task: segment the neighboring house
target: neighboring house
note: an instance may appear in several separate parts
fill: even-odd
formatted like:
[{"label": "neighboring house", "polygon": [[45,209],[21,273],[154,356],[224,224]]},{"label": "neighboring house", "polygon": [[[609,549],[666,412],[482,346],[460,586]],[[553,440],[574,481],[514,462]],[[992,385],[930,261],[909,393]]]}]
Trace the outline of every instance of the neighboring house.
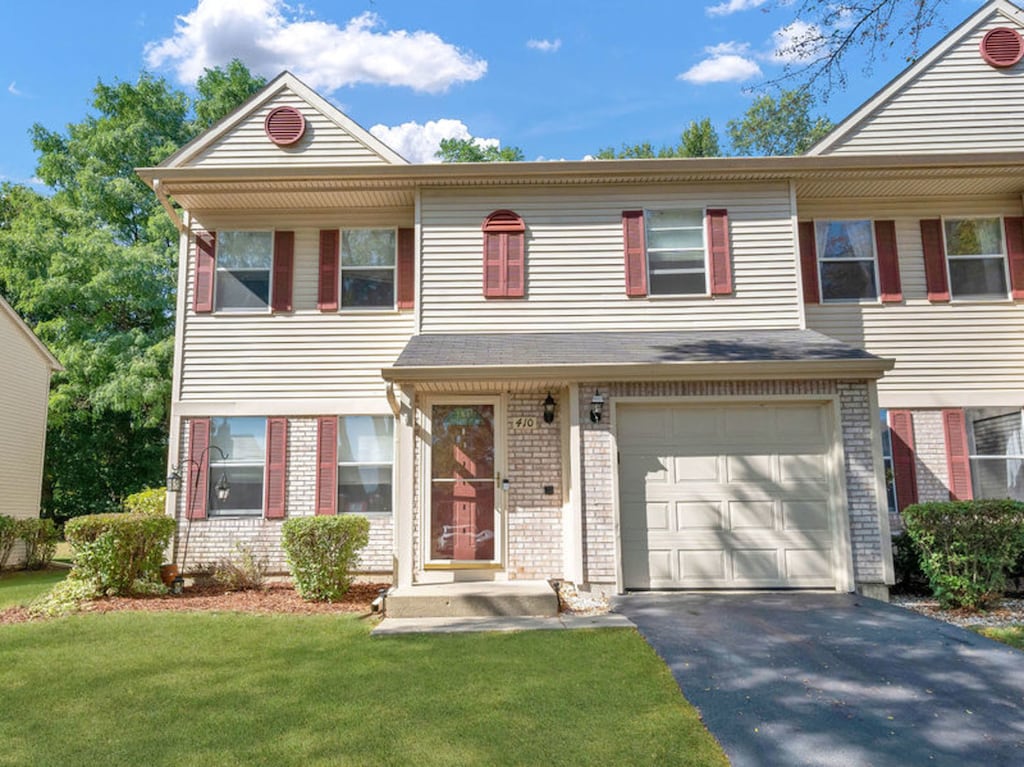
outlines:
[{"label": "neighboring house", "polygon": [[[139,170],[182,229],[170,461],[186,473],[186,490],[169,504],[190,538],[187,567],[231,555],[236,544],[254,545],[281,567],[280,520],[293,515],[359,513],[372,521],[363,570],[392,573],[400,586],[461,580],[561,578],[607,591],[659,587],[822,587],[884,595],[893,579],[885,468],[895,470],[894,506],[915,499],[1018,494],[1024,347],[1024,190],[1022,12],[1006,1],[990,2],[804,157],[410,165],[288,73],[160,166]],[[897,445],[890,443],[879,409],[887,410]]]},{"label": "neighboring house", "polygon": [[[0,434],[4,435],[0,443],[0,514],[19,519],[39,517],[46,433],[47,414],[51,373],[63,369],[55,358],[7,302],[0,296]],[[6,565],[17,564],[24,556],[22,545],[18,543]]]}]

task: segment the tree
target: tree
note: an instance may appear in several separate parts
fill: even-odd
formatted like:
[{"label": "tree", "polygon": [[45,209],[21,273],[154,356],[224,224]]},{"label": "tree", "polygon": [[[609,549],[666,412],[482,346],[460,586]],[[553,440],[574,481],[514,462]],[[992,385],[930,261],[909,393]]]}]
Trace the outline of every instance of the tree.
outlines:
[{"label": "tree", "polygon": [[847,83],[846,58],[857,49],[866,49],[865,74],[869,74],[875,61],[896,50],[908,63],[917,59],[923,36],[936,23],[940,11],[949,0],[851,0],[838,3],[833,0],[801,0],[793,13],[793,21],[787,28],[792,34],[791,41],[777,53],[787,62],[781,76],[768,81],[764,85],[797,84],[801,89],[815,92],[825,98],[835,89],[844,89]]},{"label": "tree", "polygon": [[680,137],[680,143],[675,146],[664,145],[656,151],[650,141],[632,145],[623,144],[620,150],[616,151],[612,146],[603,148],[594,156],[598,159],[633,159],[687,157],[710,157],[721,156],[718,136],[709,118],[706,117],[699,121],[691,121]]},{"label": "tree", "polygon": [[43,514],[60,519],[116,508],[127,494],[162,482],[167,440],[167,419],[170,396],[178,235],[151,191],[135,176],[134,167],[156,164],[247,97],[260,82],[234,61],[227,70],[207,70],[197,85],[199,94],[193,101],[162,79],[143,73],[135,83],[96,84],[91,115],[60,133],[35,125],[32,136],[39,156],[37,173],[53,190],[48,197],[21,185],[0,185],[0,291],[32,326],[66,368],[52,380],[43,493]]},{"label": "tree", "polygon": [[450,138],[441,140],[439,150],[434,154],[441,162],[448,163],[483,162],[516,162],[524,160],[524,155],[521,149],[517,147],[499,147],[492,144],[482,146],[474,139],[465,139]]},{"label": "tree", "polygon": [[812,98],[810,92],[793,90],[781,92],[778,100],[768,94],[757,97],[742,119],[728,121],[727,127],[734,155],[791,155],[804,153],[817,141],[831,130],[832,124],[828,118],[822,116],[811,118],[810,113]]}]

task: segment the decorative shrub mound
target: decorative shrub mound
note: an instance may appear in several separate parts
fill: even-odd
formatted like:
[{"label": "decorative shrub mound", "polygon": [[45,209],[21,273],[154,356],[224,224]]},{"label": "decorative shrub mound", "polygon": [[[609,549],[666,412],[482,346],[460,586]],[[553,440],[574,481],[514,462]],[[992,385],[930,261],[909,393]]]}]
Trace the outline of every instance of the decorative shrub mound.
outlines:
[{"label": "decorative shrub mound", "polygon": [[1024,504],[1007,499],[954,502],[935,502],[909,506],[902,513],[907,531],[921,552],[920,564],[936,597],[944,607],[982,608],[1001,595],[1005,587],[1007,572],[1024,552]]},{"label": "decorative shrub mound", "polygon": [[175,530],[175,520],[162,514],[146,513],[107,513],[77,517],[70,520],[65,524],[65,538],[73,548],[76,577],[94,581],[101,593],[123,595],[138,593],[157,593],[164,590],[158,575],[164,553]]},{"label": "decorative shrub mound", "polygon": [[282,542],[298,593],[305,599],[313,601],[333,601],[342,598],[352,584],[352,573],[360,550],[368,544],[369,522],[364,516],[350,515],[331,516],[297,517],[286,520],[282,526]]},{"label": "decorative shrub mound", "polygon": [[16,521],[18,536],[25,544],[25,568],[29,570],[36,570],[43,569],[50,565],[53,559],[59,537],[59,533],[52,519],[27,518]]},{"label": "decorative shrub mound", "polygon": [[0,571],[4,568],[12,550],[14,545],[19,538],[17,521],[13,518],[6,515],[0,515]]},{"label": "decorative shrub mound", "polygon": [[125,511],[132,513],[142,513],[163,514],[165,510],[166,496],[166,487],[148,488],[128,496],[124,500],[123,504]]}]

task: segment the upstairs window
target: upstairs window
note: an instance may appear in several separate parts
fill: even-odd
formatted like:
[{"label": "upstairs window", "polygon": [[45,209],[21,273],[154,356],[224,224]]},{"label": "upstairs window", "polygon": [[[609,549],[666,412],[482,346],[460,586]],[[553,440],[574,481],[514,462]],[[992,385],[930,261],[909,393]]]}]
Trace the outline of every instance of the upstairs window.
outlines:
[{"label": "upstairs window", "polygon": [[269,308],[271,275],[273,259],[273,233],[269,231],[219,231],[216,238],[215,307],[217,311],[257,311]]},{"label": "upstairs window", "polygon": [[706,270],[704,216],[702,210],[646,210],[644,215],[649,295],[702,295],[708,292]]},{"label": "upstairs window", "polygon": [[866,299],[874,299],[878,297],[875,247],[872,222],[868,220],[826,220],[815,222],[815,227],[821,295],[822,301],[844,301]]},{"label": "upstairs window", "polygon": [[397,229],[352,229],[341,231],[341,309],[394,309],[395,305]]},{"label": "upstairs window", "polygon": [[943,218],[943,231],[948,268],[950,293],[953,298],[1005,298],[1009,295],[1002,221],[997,217],[979,218]]}]

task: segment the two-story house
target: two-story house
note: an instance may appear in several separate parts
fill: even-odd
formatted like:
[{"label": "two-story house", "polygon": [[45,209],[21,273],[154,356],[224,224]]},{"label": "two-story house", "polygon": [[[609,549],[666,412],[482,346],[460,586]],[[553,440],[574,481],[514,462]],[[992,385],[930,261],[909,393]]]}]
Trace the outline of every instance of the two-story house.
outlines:
[{"label": "two-story house", "polygon": [[884,595],[893,580],[889,512],[914,500],[1020,493],[1024,320],[1024,118],[1023,13],[1006,0],[990,2],[802,157],[411,165],[288,73],[158,167],[139,170],[182,230],[170,458],[186,475],[185,489],[168,503],[189,543],[184,569],[230,555],[236,543],[257,547],[281,569],[280,520],[293,515],[356,513],[371,519],[371,541],[360,562],[366,572],[391,573],[400,589],[428,583],[558,578],[600,589],[810,587]]}]

